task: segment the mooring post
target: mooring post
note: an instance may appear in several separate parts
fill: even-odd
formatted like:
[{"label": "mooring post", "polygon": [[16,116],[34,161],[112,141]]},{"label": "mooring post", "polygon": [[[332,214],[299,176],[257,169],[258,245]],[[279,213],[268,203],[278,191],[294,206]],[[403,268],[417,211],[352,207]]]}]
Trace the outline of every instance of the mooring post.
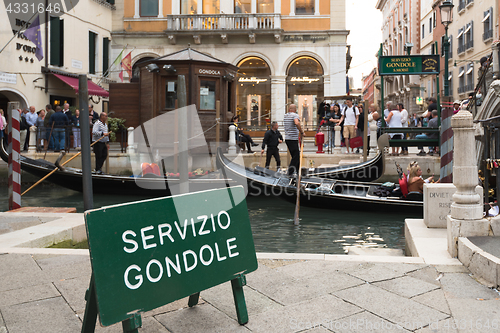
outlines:
[{"label": "mooring post", "polygon": [[18,110],[20,107],[20,102],[8,102],[8,138],[9,146],[8,150],[9,154],[8,161],[8,182],[9,204],[9,210],[17,209],[21,207],[21,178],[20,155],[21,146],[20,145],[20,114]]},{"label": "mooring post", "polygon": [[335,143],[334,154],[340,154],[341,152],[341,126],[335,126],[334,128],[335,134],[334,132],[335,138]]}]

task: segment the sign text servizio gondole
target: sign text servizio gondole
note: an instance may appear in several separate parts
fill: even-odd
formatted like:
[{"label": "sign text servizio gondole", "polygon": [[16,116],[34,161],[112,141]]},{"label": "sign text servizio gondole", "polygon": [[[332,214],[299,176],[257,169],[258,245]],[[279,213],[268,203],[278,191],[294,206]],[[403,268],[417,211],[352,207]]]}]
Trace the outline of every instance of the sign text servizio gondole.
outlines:
[{"label": "sign text servizio gondole", "polygon": [[[89,240],[92,264],[101,323],[106,326],[127,319],[131,313],[147,311],[233,279],[240,273],[246,274],[258,268],[243,188],[239,187],[206,191],[187,195],[148,200],[135,203],[114,206],[88,212],[85,216]],[[231,202],[239,203],[233,206]]]},{"label": "sign text servizio gondole", "polygon": [[440,59],[439,55],[421,55],[415,56],[381,56],[379,60],[379,67],[380,75],[387,75],[410,74],[414,75],[419,74],[438,74],[440,70]]}]

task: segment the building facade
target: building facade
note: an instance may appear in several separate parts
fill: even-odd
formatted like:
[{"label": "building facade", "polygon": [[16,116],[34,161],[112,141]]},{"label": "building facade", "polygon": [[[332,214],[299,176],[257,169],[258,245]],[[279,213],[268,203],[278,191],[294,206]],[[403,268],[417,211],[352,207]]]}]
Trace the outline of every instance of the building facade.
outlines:
[{"label": "building facade", "polygon": [[[123,56],[131,52],[133,69],[142,60],[155,58],[181,50],[189,46],[197,51],[205,53],[239,67],[236,83],[236,100],[230,113],[239,115],[247,126],[264,126],[267,120],[281,121],[290,103],[297,103],[299,115],[310,126],[316,126],[318,106],[326,96],[346,95],[346,78],[347,36],[349,32],[345,28],[345,4],[343,0],[251,0],[223,1],[183,0],[179,1],[163,0],[119,0],[113,13],[112,54],[115,58],[123,49]],[[112,77],[118,81],[116,72]],[[140,72],[133,70],[134,75]]]},{"label": "building facade", "polygon": [[107,1],[99,0],[80,0],[76,6],[66,13],[58,17],[48,16],[48,24],[44,23],[40,26],[43,49],[43,58],[40,62],[35,56],[36,46],[21,33],[23,22],[16,20],[18,24],[14,31],[14,39],[8,43],[12,36],[12,30],[5,10],[0,13],[1,21],[1,45],[7,45],[0,55],[0,108],[6,110],[8,102],[18,101],[23,109],[32,105],[38,110],[44,109],[46,104],[62,105],[67,101],[72,106],[76,106],[78,102],[78,97],[74,88],[78,78],[78,74],[88,74],[92,81],[88,82],[92,89],[90,102],[96,105],[96,111],[103,110],[108,92],[100,86],[106,87],[106,79],[102,76],[109,66],[109,55],[111,35],[111,19],[114,6]]},{"label": "building facade", "polygon": [[375,83],[378,78],[377,74],[377,70],[375,67],[370,73],[362,78],[363,83],[362,92],[362,96],[364,101],[368,101],[369,104],[378,104],[379,102],[378,90]]},{"label": "building facade", "polygon": [[[382,31],[383,35],[382,46],[382,55],[386,56],[391,55],[403,55],[407,54],[416,55],[420,54],[421,44],[420,20],[421,12],[421,0],[377,0],[376,8],[383,13]],[[416,100],[420,95],[419,77],[414,75],[384,76],[384,99],[404,104],[405,108],[412,113],[418,111],[418,106]]]}]

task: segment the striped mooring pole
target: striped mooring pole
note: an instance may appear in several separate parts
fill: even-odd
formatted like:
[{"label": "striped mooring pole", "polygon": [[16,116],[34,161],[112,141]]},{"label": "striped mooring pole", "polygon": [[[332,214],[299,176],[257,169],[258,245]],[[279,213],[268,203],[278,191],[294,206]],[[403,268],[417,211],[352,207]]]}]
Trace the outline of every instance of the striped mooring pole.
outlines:
[{"label": "striped mooring pole", "polygon": [[20,156],[20,114],[18,110],[20,106],[19,102],[8,102],[8,140],[9,146],[8,150],[9,154],[8,161],[8,183],[9,205],[9,210],[21,208],[21,179]]},{"label": "striped mooring pole", "polygon": [[441,162],[440,173],[441,183],[453,183],[453,130],[451,124],[451,118],[453,115],[453,106],[452,102],[443,102],[442,105],[443,105],[441,115],[441,129],[440,133],[441,139],[440,152]]}]

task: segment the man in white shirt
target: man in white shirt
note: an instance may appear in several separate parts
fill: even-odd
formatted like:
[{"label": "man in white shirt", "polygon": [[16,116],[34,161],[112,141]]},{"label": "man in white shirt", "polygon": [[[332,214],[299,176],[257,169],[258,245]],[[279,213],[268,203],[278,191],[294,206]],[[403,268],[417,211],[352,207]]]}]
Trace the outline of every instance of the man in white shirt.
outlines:
[{"label": "man in white shirt", "polygon": [[[359,116],[359,111],[357,107],[353,106],[352,99],[351,97],[347,97],[346,102],[346,107],[341,113],[342,115],[339,123],[343,123],[341,122],[344,121],[344,131],[343,133],[347,150],[346,153],[349,153],[349,139],[356,137],[356,132],[358,124]],[[354,151],[351,147],[351,153],[354,153]]]},{"label": "man in white shirt", "polygon": [[[402,103],[398,103],[398,110],[400,111],[401,115],[401,119],[402,127],[408,127],[408,113],[406,109],[404,109],[404,105]],[[408,155],[408,148],[407,146],[403,146],[402,149],[402,154],[404,155]],[[406,140],[406,133],[403,133],[403,140]]]}]

